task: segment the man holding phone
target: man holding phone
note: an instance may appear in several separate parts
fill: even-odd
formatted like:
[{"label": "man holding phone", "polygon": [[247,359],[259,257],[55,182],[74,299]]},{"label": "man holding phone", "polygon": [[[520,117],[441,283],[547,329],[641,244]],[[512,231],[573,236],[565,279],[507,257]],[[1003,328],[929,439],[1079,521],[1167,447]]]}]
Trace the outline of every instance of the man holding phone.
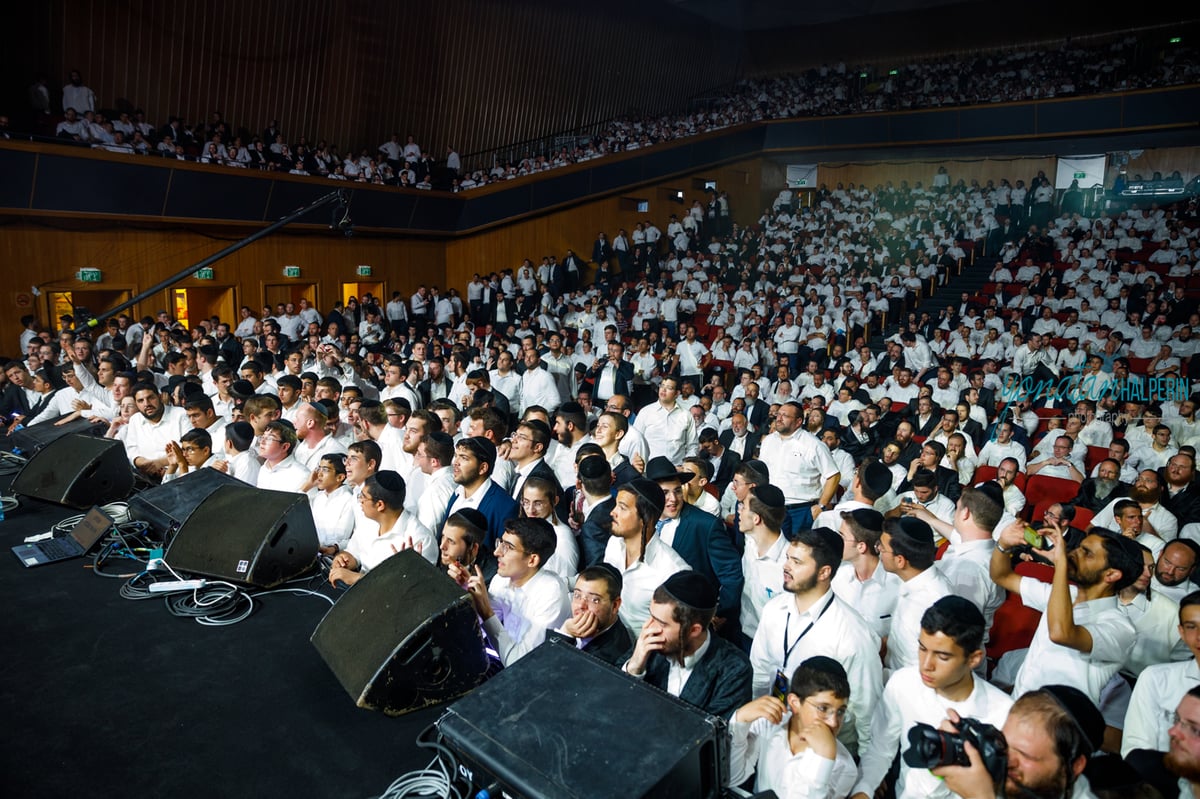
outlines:
[{"label": "man holding phone", "polygon": [[1024,522],[1016,521],[1002,529],[990,565],[991,579],[1006,590],[1019,593],[1025,605],[1043,612],[1026,657],[1016,676],[1012,695],[1016,697],[1049,684],[1078,685],[1094,703],[1099,704],[1101,691],[1125,660],[1136,639],[1136,630],[1117,606],[1117,592],[1135,582],[1144,567],[1138,543],[1108,530],[1093,530],[1077,548],[1068,552],[1063,538],[1064,528],[1056,524],[1041,529],[1049,548],[1036,548],[1032,551],[1054,564],[1054,578],[1050,586],[1033,578],[1019,576],[1012,570],[1011,549],[1026,543]]}]

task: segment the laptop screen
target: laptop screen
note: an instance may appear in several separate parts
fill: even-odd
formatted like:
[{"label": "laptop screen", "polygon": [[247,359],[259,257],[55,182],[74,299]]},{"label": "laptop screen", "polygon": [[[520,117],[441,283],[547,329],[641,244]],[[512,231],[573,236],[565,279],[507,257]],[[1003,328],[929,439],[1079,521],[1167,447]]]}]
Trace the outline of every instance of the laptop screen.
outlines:
[{"label": "laptop screen", "polygon": [[83,549],[85,552],[114,525],[114,521],[99,507],[94,505],[72,531],[71,535]]}]

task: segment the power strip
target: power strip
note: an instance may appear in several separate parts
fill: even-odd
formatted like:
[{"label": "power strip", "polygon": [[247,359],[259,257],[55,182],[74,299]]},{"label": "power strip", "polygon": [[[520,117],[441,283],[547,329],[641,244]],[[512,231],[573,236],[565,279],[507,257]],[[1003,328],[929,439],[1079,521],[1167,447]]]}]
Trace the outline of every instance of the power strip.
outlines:
[{"label": "power strip", "polygon": [[189,580],[168,581],[151,583],[148,589],[150,593],[170,593],[175,592],[190,591],[201,588],[207,585],[207,581],[203,579],[193,579]]}]

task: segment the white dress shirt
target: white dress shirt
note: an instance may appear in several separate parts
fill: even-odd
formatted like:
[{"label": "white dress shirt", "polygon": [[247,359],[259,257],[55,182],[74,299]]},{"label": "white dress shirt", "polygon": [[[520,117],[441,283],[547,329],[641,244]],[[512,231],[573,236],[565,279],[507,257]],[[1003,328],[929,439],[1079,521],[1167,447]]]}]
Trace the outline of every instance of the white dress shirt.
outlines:
[{"label": "white dress shirt", "polygon": [[356,498],[353,492],[344,485],[330,492],[313,489],[308,496],[319,540],[322,547],[335,545],[341,548],[345,547],[354,531],[355,524],[354,509]]},{"label": "white dress shirt", "polygon": [[898,588],[896,608],[893,613],[889,630],[886,664],[894,672],[906,666],[915,666],[918,662],[918,647],[921,618],[926,610],[939,599],[954,592],[953,587],[941,572],[937,563],[902,584]]},{"label": "white dress shirt", "polygon": [[367,526],[357,525],[345,549],[359,562],[361,571],[365,573],[401,549],[419,549],[420,554],[431,563],[436,563],[440,556],[436,539],[430,531],[418,522],[414,516],[404,510],[390,530],[380,534],[376,521]]},{"label": "white dress shirt", "polygon": [[852,751],[865,752],[870,746],[870,720],[882,690],[882,666],[879,658],[880,640],[867,623],[853,608],[830,591],[802,613],[798,611],[792,594],[785,593],[772,599],[763,608],[749,657],[754,670],[753,696],[764,696],[770,691],[779,670],[790,676],[797,666],[807,658],[822,655],[834,658],[846,669],[851,691],[847,716],[839,737]]},{"label": "white dress shirt", "polygon": [[757,545],[752,537],[747,534],[742,559],[744,579],[740,612],[740,622],[743,634],[752,639],[757,629],[762,610],[769,600],[783,593],[783,566],[789,541],[781,534],[765,553],[760,554]]},{"label": "white dress shirt", "polygon": [[[948,716],[946,711],[953,709],[962,717],[970,717],[999,728],[1003,727],[1013,701],[1006,693],[978,677],[973,678],[974,686],[969,696],[960,702],[951,701],[924,683],[919,668],[914,666],[901,669],[894,673],[884,689],[882,700],[877,706],[872,721],[872,747],[861,755],[861,776],[852,792],[872,796],[886,775],[896,754],[909,748],[906,736],[909,729],[918,723],[928,724],[936,728]],[[913,769],[901,759],[895,789],[896,799],[947,799],[955,795],[927,769]]]},{"label": "white dress shirt", "polygon": [[698,435],[692,414],[677,402],[670,410],[659,402],[655,402],[640,410],[632,427],[643,436],[648,446],[650,457],[664,456],[673,464],[679,465],[686,456],[696,453],[698,445]]},{"label": "white dress shirt", "polygon": [[[1060,684],[1077,686],[1099,706],[1102,690],[1123,663],[1135,644],[1137,631],[1117,605],[1117,597],[1107,597],[1072,605],[1074,624],[1088,629],[1092,639],[1092,651],[1085,653],[1056,644],[1050,640],[1046,610],[1052,585],[1024,576],[1020,581],[1021,598],[1025,605],[1043,613],[1024,661],[1016,676],[1012,696],[1017,697],[1046,685]],[[1072,602],[1077,592],[1076,586],[1070,586]]]},{"label": "white dress shirt", "polygon": [[768,467],[772,482],[782,490],[787,504],[810,502],[820,499],[826,481],[837,474],[840,478],[840,471],[824,442],[805,430],[799,430],[786,438],[774,432],[763,439],[760,448],[760,458]]},{"label": "white dress shirt", "polygon": [[1147,667],[1138,678],[1133,690],[1124,724],[1121,748],[1121,755],[1125,756],[1134,749],[1149,749],[1166,752],[1169,748],[1168,731],[1173,724],[1173,716],[1185,694],[1200,684],[1200,670],[1194,658],[1185,662],[1164,663]]},{"label": "white dress shirt", "polygon": [[572,614],[566,589],[555,573],[539,570],[520,587],[514,586],[509,578],[497,574],[490,582],[488,590],[494,615],[485,621],[483,627],[505,666],[510,666],[545,640],[546,630],[558,628]]},{"label": "white dress shirt", "polygon": [[184,409],[174,406],[166,406],[163,410],[163,414],[157,423],[150,422],[143,414],[139,413],[131,417],[126,427],[128,431],[125,440],[126,453],[131,465],[138,457],[153,460],[165,457],[167,443],[179,441],[183,434],[192,428]]},{"label": "white dress shirt", "polygon": [[610,537],[605,550],[604,561],[617,569],[623,575],[622,600],[619,615],[635,639],[641,632],[643,626],[650,617],[650,602],[654,591],[676,572],[692,569],[685,560],[655,534],[647,540],[644,550],[644,558],[626,567],[626,548],[624,540],[617,536]]},{"label": "white dress shirt", "polygon": [[790,715],[786,714],[778,726],[763,717],[747,725],[732,719],[729,724],[731,785],[739,785],[753,773],[756,777],[754,790],[761,792],[772,790],[782,799],[841,799],[849,794],[858,776],[858,769],[849,750],[838,740],[836,760],[830,760],[817,754],[811,747],[798,754],[793,754],[789,743],[787,725]]},{"label": "white dress shirt", "polygon": [[853,563],[842,562],[832,581],[832,587],[837,596],[859,613],[875,633],[882,639],[888,635],[901,583],[900,578],[884,569],[878,562],[874,571],[865,581],[858,578]]}]

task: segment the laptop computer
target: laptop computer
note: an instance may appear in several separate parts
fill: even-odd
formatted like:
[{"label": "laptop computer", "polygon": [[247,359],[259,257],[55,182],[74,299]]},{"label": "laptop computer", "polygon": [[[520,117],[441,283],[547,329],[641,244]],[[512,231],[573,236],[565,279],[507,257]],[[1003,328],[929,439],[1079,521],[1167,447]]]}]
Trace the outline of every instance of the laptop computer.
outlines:
[{"label": "laptop computer", "polygon": [[11,549],[27,568],[84,556],[113,526],[115,522],[99,506],[93,506],[73,529],[69,535],[16,546]]}]

